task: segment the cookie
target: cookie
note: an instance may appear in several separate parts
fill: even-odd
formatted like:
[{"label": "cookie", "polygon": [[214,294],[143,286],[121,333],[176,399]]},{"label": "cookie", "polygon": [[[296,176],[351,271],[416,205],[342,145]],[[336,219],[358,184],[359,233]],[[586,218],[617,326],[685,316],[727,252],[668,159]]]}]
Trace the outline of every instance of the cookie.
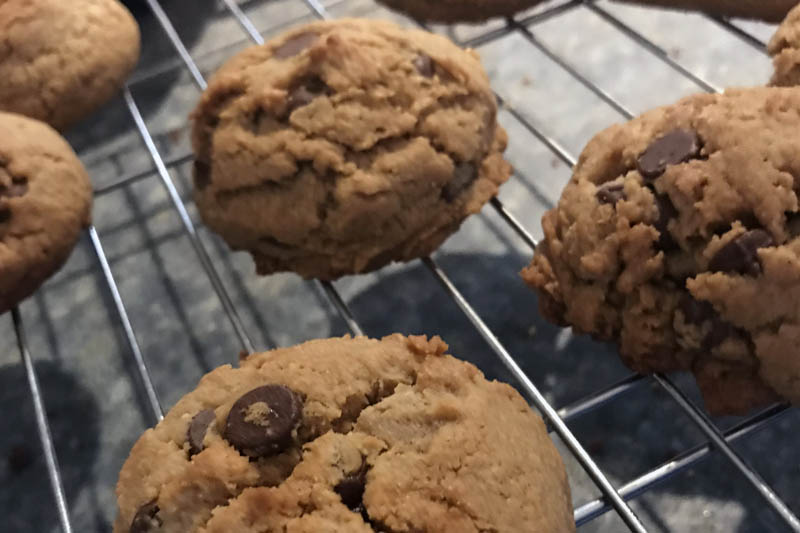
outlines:
[{"label": "cookie", "polygon": [[770,83],[775,86],[795,86],[800,85],[800,4],[786,15],[786,17],[768,44],[768,50],[773,59],[774,73]]},{"label": "cookie", "polygon": [[116,94],[135,65],[139,56],[139,29],[131,14],[116,0],[6,0],[0,4],[0,110],[18,113],[47,122],[56,129],[63,130],[99,108]]},{"label": "cookie", "polygon": [[201,216],[233,249],[250,251],[260,274],[291,270],[305,277],[327,279],[373,270],[394,261],[406,261],[430,254],[471,214],[479,211],[511,173],[502,156],[508,138],[496,121],[497,104],[476,53],[460,49],[445,38],[421,31],[402,29],[389,22],[347,19],[301,26],[262,46],[249,48],[230,60],[212,79],[194,115],[195,197]]},{"label": "cookie", "polygon": [[541,420],[511,386],[486,380],[474,366],[444,354],[448,346],[438,338],[406,337],[396,334],[376,341],[363,337],[320,340],[248,357],[237,370],[226,365],[203,377],[197,389],[183,397],[155,428],[147,431],[135,445],[121,472],[117,488],[119,511],[114,533],[230,533],[291,531],[297,533],[437,532],[500,531],[507,533],[567,533],[575,530],[564,466]]},{"label": "cookie", "polygon": [[683,10],[692,10],[704,12],[713,15],[725,17],[739,17],[753,19],[759,19],[770,22],[780,22],[792,8],[797,4],[799,0],[613,0],[619,2],[636,3]]},{"label": "cookie", "polygon": [[427,0],[377,0],[381,3],[391,8],[404,13],[417,20],[451,23],[458,22],[482,22],[494,17],[506,17],[534,6],[542,2],[542,0],[441,0],[434,2]]},{"label": "cookie", "polygon": [[5,312],[32,293],[65,262],[76,242],[82,229],[89,224],[92,193],[88,176],[80,161],[65,140],[46,124],[15,114],[0,112],[0,314]]},{"label": "cookie", "polygon": [[738,414],[781,398],[800,404],[800,214],[797,195],[800,183],[800,89],[758,88],[726,91],[723,95],[698,95],[647,113],[626,124],[613,126],[597,135],[585,148],[556,208],[543,217],[545,238],[522,277],[539,293],[541,311],[551,320],[602,340],[618,341],[624,362],[638,372],[690,370],[695,374],[710,412]]}]

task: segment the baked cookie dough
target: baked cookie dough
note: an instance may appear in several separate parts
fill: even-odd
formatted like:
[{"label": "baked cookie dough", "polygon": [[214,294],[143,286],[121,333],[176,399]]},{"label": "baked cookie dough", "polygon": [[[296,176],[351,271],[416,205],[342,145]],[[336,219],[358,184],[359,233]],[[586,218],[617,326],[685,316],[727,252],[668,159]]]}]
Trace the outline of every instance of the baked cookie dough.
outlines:
[{"label": "baked cookie dough", "polygon": [[695,374],[709,410],[716,413],[741,413],[781,398],[800,404],[800,215],[797,195],[800,185],[800,90],[780,88],[730,90],[721,95],[697,95],[649,112],[624,125],[615,125],[597,135],[585,148],[558,205],[543,217],[545,238],[522,277],[539,292],[541,312],[551,320],[600,339],[617,341],[624,361],[637,372],[690,370]]},{"label": "baked cookie dough", "polygon": [[377,0],[381,3],[391,8],[404,13],[418,20],[450,23],[459,22],[481,22],[494,17],[511,16],[516,13],[534,6],[542,2],[544,0],[441,0],[437,1],[423,0]]},{"label": "baked cookie dough", "polygon": [[92,195],[89,178],[83,166],[66,141],[46,124],[15,114],[0,112],[0,313],[4,313],[32,293],[66,261],[83,228],[89,224]]},{"label": "baked cookie dough", "polygon": [[430,254],[471,214],[478,212],[510,176],[510,167],[502,158],[508,137],[496,122],[497,106],[486,75],[475,52],[462,50],[445,38],[421,31],[402,29],[390,22],[347,19],[302,26],[264,45],[247,49],[232,59],[214,76],[194,115],[195,197],[202,219],[234,249],[251,251],[260,274],[291,270],[305,277],[327,279],[373,270],[394,261],[405,261]]},{"label": "baked cookie dough", "polygon": [[759,19],[770,22],[780,22],[792,8],[797,4],[799,0],[614,0],[618,2],[636,3],[683,10],[692,10],[704,12],[714,15],[726,17],[739,17],[753,19]]},{"label": "baked cookie dough", "polygon": [[138,61],[140,44],[138,25],[129,12],[116,0],[6,0],[0,3],[0,110],[15,112],[47,122],[56,129],[63,130],[91,113],[114,96]]},{"label": "baked cookie dough", "polygon": [[211,372],[166,415],[165,419],[138,440],[121,472],[117,488],[119,511],[114,533],[340,532],[345,533],[394,532],[453,533],[493,531],[508,533],[567,533],[575,530],[564,466],[541,420],[511,386],[486,380],[475,367],[444,354],[448,346],[438,338],[406,337],[396,334],[377,341],[363,337],[320,340],[248,357],[237,370],[226,365]]},{"label": "baked cookie dough", "polygon": [[768,50],[773,59],[774,73],[770,83],[775,86],[795,86],[800,85],[800,4],[789,13],[772,38],[768,46]]}]

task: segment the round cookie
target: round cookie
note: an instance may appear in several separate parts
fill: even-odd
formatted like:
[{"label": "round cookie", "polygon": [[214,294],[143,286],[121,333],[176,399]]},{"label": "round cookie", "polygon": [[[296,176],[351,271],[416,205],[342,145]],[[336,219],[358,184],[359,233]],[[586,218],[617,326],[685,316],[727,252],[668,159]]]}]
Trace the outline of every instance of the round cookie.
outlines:
[{"label": "round cookie", "polygon": [[516,13],[534,6],[542,2],[544,0],[441,0],[434,2],[427,0],[377,0],[391,8],[405,13],[417,20],[451,23],[458,22],[481,22],[494,17],[511,16]]},{"label": "round cookie", "polygon": [[396,334],[377,341],[363,337],[320,340],[248,357],[237,370],[226,365],[203,377],[197,389],[181,399],[162,421],[138,440],[121,471],[117,489],[119,512],[114,533],[231,533],[268,532],[319,533],[420,532],[453,533],[491,531],[510,533],[567,533],[575,530],[564,466],[541,420],[511,386],[486,380],[475,367],[444,354],[448,346],[438,338],[406,337]]},{"label": "round cookie", "polygon": [[539,291],[541,311],[550,319],[601,339],[618,341],[623,360],[637,372],[691,370],[696,376],[709,410],[716,413],[741,413],[781,398],[800,404],[800,213],[797,195],[800,185],[800,89],[758,88],[727,91],[724,95],[697,95],[649,112],[624,125],[616,125],[598,134],[585,148],[558,205],[543,217],[545,240],[536,251],[532,264],[522,274],[526,282]]},{"label": "round cookie", "polygon": [[19,113],[48,123],[57,129],[63,130],[94,111],[114,96],[138,61],[140,44],[138,25],[129,12],[116,0],[5,0],[0,7],[0,110]]},{"label": "round cookie", "polygon": [[770,22],[780,22],[792,8],[797,4],[799,0],[613,0],[619,2],[644,4],[676,9],[701,11],[713,15],[728,17],[738,17],[754,19],[759,19]]},{"label": "round cookie", "polygon": [[404,30],[389,22],[348,19],[331,22],[319,22],[298,28],[262,46],[249,48],[230,60],[214,77],[194,114],[195,197],[202,219],[235,249],[251,251],[260,274],[291,270],[305,277],[326,279],[373,270],[393,261],[405,261],[430,254],[471,214],[479,211],[511,173],[502,156],[508,138],[496,121],[497,107],[489,82],[475,52],[460,49],[443,37],[416,30]]},{"label": "round cookie", "polygon": [[46,124],[15,114],[0,112],[0,313],[6,312],[23,299],[29,296],[66,261],[83,228],[89,224],[92,195],[89,178],[83,166],[66,141]]},{"label": "round cookie", "polygon": [[800,4],[786,15],[786,17],[768,44],[768,50],[773,59],[774,72],[770,84],[776,86],[795,86],[800,85]]}]

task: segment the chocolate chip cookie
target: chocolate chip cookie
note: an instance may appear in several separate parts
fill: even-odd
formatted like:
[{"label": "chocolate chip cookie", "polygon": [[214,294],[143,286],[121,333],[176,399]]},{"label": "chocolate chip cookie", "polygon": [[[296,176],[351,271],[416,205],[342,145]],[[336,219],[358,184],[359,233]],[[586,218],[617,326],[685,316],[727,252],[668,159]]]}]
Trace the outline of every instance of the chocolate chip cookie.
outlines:
[{"label": "chocolate chip cookie", "polygon": [[637,3],[684,10],[691,10],[704,12],[714,15],[726,17],[738,17],[754,19],[759,19],[770,22],[780,22],[792,8],[797,4],[799,0],[613,0],[618,2]]},{"label": "chocolate chip cookie", "polygon": [[215,75],[194,114],[195,198],[203,220],[235,249],[250,251],[260,274],[291,270],[307,278],[333,279],[343,275],[374,270],[393,261],[405,261],[432,253],[471,214],[479,211],[511,174],[503,157],[507,136],[496,122],[497,105],[476,53],[458,48],[447,39],[423,31],[405,30],[389,22],[350,19],[315,23],[295,29],[262,46],[250,48],[233,58]]},{"label": "chocolate chip cookie", "polygon": [[638,372],[690,370],[695,374],[709,409],[716,413],[739,413],[781,398],[800,404],[800,213],[797,195],[800,183],[800,89],[756,88],[729,91],[721,95],[698,95],[647,113],[626,124],[613,126],[597,135],[585,148],[557,207],[543,217],[545,238],[522,277],[539,292],[541,310],[549,319],[604,340],[617,341],[624,361]]},{"label": "chocolate chip cookie", "polygon": [[494,17],[512,16],[516,13],[534,6],[542,2],[544,0],[441,0],[433,2],[426,0],[377,0],[391,8],[406,14],[417,20],[451,23],[458,22],[481,22]]},{"label": "chocolate chip cookie", "polygon": [[800,85],[800,4],[786,15],[786,17],[768,44],[768,50],[773,59],[774,73],[770,83],[776,86],[795,86]]},{"label": "chocolate chip cookie", "polygon": [[0,313],[7,311],[32,293],[65,262],[78,238],[80,232],[89,222],[92,195],[88,175],[75,154],[65,140],[46,124],[15,114],[0,112]]},{"label": "chocolate chip cookie", "polygon": [[118,91],[138,60],[139,54],[139,32],[138,25],[128,11],[116,0],[6,0],[0,3],[0,110],[15,112],[47,122],[57,129],[63,130],[100,107]]},{"label": "chocolate chip cookie", "polygon": [[141,436],[122,469],[117,487],[119,511],[114,533],[344,532],[422,532],[451,533],[490,531],[509,533],[567,533],[575,530],[564,466],[541,420],[512,387],[488,380],[473,366],[444,354],[448,346],[438,338],[406,337],[396,334],[377,341],[363,337],[320,340],[248,357],[237,370],[225,365],[204,377],[196,390],[183,397],[158,425]]}]

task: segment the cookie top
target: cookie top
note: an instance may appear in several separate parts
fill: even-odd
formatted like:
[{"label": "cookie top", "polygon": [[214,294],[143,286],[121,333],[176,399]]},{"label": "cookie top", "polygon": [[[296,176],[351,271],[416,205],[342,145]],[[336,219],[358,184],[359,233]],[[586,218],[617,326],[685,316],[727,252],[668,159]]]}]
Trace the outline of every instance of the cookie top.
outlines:
[{"label": "cookie top", "polygon": [[61,266],[69,255],[82,229],[89,224],[92,195],[89,178],[83,166],[65,140],[46,124],[15,114],[0,112],[0,313],[5,312],[35,291],[38,286]]},{"label": "cookie top", "polygon": [[792,8],[797,4],[797,0],[614,0],[619,2],[632,3],[638,3],[676,9],[701,11],[714,15],[726,17],[738,17],[754,19],[759,19],[770,22],[780,22]]},{"label": "cookie top", "polygon": [[196,390],[183,397],[156,428],[147,431],[135,445],[120,474],[117,490],[120,511],[114,533],[157,531],[161,533],[338,532],[357,533],[379,531],[434,533],[493,531],[536,533],[563,533],[575,531],[564,467],[542,423],[515,390],[505,384],[487,381],[475,367],[444,354],[448,346],[438,338],[391,336],[378,341],[363,337],[320,340],[248,357],[237,370],[225,365],[204,377]]},{"label": "cookie top", "polygon": [[786,17],[773,36],[768,45],[768,50],[773,59],[774,73],[770,83],[776,86],[795,86],[800,85],[800,5],[797,5]]},{"label": "cookie top", "polygon": [[441,0],[434,2],[427,0],[377,0],[389,7],[405,13],[417,20],[452,23],[457,22],[481,22],[494,17],[511,16],[518,12],[536,5],[542,2],[542,0]]},{"label": "cookie top", "polygon": [[41,120],[61,131],[81,119],[109,100],[120,88],[138,60],[140,43],[138,25],[129,12],[116,0],[6,0],[0,3],[0,110],[15,112]]},{"label": "cookie top", "polygon": [[394,260],[409,260],[432,252],[469,214],[477,212],[511,173],[501,154],[506,144],[505,132],[496,124],[497,104],[476,53],[462,50],[443,37],[416,30],[404,30],[389,22],[348,19],[302,26],[262,46],[249,48],[230,60],[214,77],[194,114],[195,198],[204,221],[234,248],[251,251],[261,274],[290,269],[306,277],[328,278],[376,269]]},{"label": "cookie top", "polygon": [[741,412],[781,397],[800,403],[800,306],[800,219],[797,194],[800,187],[800,89],[758,88],[727,91],[724,95],[696,95],[601,132],[587,145],[556,209],[544,215],[545,238],[523,278],[540,292],[542,312],[553,320],[603,339],[619,341],[622,357],[633,369],[644,372],[689,369],[695,371],[709,409],[716,412]]}]

